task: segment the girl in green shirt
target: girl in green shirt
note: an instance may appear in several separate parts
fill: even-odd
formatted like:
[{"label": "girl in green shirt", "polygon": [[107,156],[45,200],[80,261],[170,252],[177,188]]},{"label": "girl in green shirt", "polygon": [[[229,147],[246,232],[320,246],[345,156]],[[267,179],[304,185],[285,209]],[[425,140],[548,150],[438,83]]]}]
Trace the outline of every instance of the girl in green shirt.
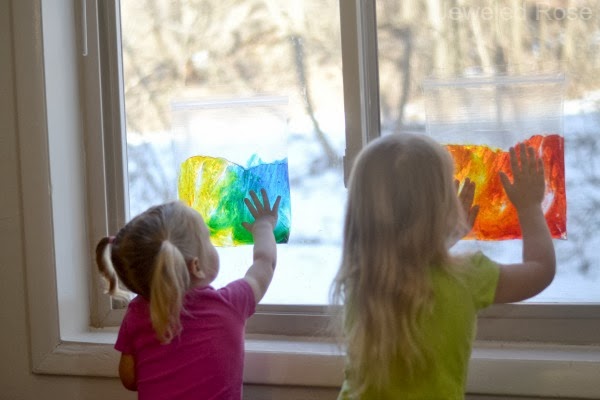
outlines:
[{"label": "girl in green shirt", "polygon": [[537,294],[549,285],[555,274],[554,248],[541,206],[545,188],[543,164],[532,148],[521,145],[510,149],[513,182],[501,171],[500,178],[507,194],[518,215],[523,237],[523,258],[521,263],[502,266],[480,253],[460,256],[450,256],[449,249],[472,228],[479,207],[472,205],[475,184],[467,180],[458,196],[452,157],[444,148],[426,135],[394,134],[378,138],[363,149],[357,158],[350,177],[344,227],[343,254],[340,268],[332,285],[332,304],[341,304],[341,329],[347,355],[346,373],[339,399],[400,399],[445,400],[463,399],[477,311],[491,304],[521,301]]}]

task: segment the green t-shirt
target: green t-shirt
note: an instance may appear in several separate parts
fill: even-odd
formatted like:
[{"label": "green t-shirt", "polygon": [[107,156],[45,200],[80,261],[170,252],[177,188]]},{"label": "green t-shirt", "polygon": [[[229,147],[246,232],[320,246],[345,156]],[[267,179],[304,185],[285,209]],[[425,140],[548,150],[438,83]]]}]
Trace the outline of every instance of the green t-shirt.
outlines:
[{"label": "green t-shirt", "polygon": [[[459,275],[454,276],[440,268],[433,269],[432,278],[432,286],[434,294],[434,301],[432,313],[422,321],[423,342],[428,347],[431,359],[424,371],[416,375],[414,379],[408,379],[399,366],[390,366],[392,373],[391,383],[384,396],[376,396],[368,391],[360,400],[383,400],[387,399],[414,400],[463,400],[464,396],[468,365],[475,332],[477,312],[491,304],[494,300],[499,274],[499,266],[479,252],[468,258]],[[348,382],[344,381],[338,400],[350,400],[348,393]]]}]

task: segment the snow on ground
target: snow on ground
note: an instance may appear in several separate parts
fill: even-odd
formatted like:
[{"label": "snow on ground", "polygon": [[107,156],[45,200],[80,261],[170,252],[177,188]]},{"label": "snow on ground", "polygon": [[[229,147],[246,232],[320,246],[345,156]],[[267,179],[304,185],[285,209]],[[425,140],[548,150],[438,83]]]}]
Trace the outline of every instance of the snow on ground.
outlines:
[{"label": "snow on ground", "polygon": [[[295,128],[304,127],[307,131],[290,132],[287,136],[286,150],[289,164],[291,187],[292,221],[290,242],[278,246],[278,265],[273,282],[263,302],[269,304],[327,304],[330,283],[339,265],[342,224],[346,191],[344,187],[341,163],[333,169],[318,163],[322,150],[309,130],[312,126],[304,121],[292,121],[289,126]],[[600,217],[597,212],[600,205],[600,140],[598,134],[600,118],[597,104],[600,99],[599,95],[589,97],[582,101],[565,103],[565,114],[563,119],[568,207],[568,240],[555,240],[559,265],[556,279],[548,289],[530,301],[549,302],[600,302],[600,258],[597,251],[600,246]],[[130,199],[132,215],[152,205],[177,196],[175,187],[178,165],[184,159],[178,159],[176,150],[181,148],[167,132],[143,137],[132,135],[129,143]],[[218,287],[243,276],[252,259],[252,246],[219,248],[221,271],[214,285]],[[514,262],[520,259],[521,250],[520,241],[491,242],[471,242],[460,242],[456,250],[480,250],[500,262]],[[323,123],[337,152],[341,156],[344,150],[343,116],[337,115]],[[186,143],[186,152],[193,152],[193,145]]]}]

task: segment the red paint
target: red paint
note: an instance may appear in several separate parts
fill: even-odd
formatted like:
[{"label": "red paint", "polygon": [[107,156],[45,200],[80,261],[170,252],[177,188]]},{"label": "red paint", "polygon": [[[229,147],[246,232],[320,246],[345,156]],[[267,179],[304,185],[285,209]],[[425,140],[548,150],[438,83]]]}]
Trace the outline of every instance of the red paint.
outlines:
[{"label": "red paint", "polygon": [[[455,178],[462,182],[467,177],[476,183],[474,203],[480,206],[480,211],[472,231],[466,239],[491,240],[517,239],[521,237],[516,211],[506,196],[499,177],[499,171],[504,171],[512,180],[509,152],[480,145],[446,145],[455,160]],[[553,238],[566,239],[566,203],[564,161],[564,138],[556,134],[549,135],[535,135],[523,142],[527,145],[533,147],[542,158],[544,165],[546,181],[546,194],[543,206],[547,223]]]}]

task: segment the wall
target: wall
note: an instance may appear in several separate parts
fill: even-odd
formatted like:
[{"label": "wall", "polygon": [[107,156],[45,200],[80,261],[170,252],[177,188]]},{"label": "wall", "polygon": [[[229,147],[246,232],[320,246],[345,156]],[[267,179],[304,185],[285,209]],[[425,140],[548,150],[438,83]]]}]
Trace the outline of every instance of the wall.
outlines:
[{"label": "wall", "polygon": [[11,5],[9,0],[0,0],[0,189],[0,314],[2,325],[0,334],[0,400],[14,400],[43,398],[52,399],[132,399],[136,396],[124,396],[122,388],[117,380],[46,376],[33,375],[30,371],[29,348],[29,335],[27,319],[27,310],[24,275],[24,261],[21,213],[18,148],[18,135],[16,127],[16,98],[19,94],[14,82],[14,56],[12,47],[11,18]]}]

